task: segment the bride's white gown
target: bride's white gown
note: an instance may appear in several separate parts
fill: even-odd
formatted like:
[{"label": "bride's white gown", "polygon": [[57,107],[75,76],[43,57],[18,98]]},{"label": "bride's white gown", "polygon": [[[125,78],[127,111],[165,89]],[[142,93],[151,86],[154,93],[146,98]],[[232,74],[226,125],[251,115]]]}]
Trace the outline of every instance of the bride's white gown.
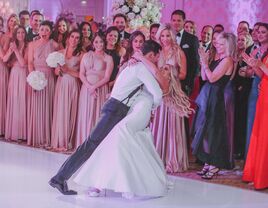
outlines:
[{"label": "bride's white gown", "polygon": [[101,189],[109,189],[118,192],[129,192],[139,196],[166,196],[168,183],[165,170],[161,160],[153,144],[153,138],[150,130],[147,126],[149,122],[153,103],[152,96],[144,90],[135,100],[127,116],[120,122],[116,125],[94,152],[80,170],[74,180],[77,184],[88,187],[93,187]]}]

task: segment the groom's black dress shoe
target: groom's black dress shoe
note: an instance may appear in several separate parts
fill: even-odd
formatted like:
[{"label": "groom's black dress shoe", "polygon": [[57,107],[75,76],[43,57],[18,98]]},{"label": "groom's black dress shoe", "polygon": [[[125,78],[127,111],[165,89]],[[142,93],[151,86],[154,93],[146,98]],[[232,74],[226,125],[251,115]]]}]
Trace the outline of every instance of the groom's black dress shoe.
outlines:
[{"label": "groom's black dress shoe", "polygon": [[76,195],[77,193],[77,192],[73,190],[69,190],[67,184],[65,180],[63,183],[60,183],[52,178],[49,182],[49,186],[50,185],[54,188],[58,189],[63,195]]}]

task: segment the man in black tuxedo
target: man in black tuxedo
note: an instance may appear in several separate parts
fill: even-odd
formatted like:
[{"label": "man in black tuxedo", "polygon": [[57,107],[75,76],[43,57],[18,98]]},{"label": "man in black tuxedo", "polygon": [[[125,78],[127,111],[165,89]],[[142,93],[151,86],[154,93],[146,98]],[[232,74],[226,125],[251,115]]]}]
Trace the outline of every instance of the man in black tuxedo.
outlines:
[{"label": "man in black tuxedo", "polygon": [[186,16],[185,15],[184,11],[180,10],[176,10],[172,13],[171,18],[171,24],[174,30],[176,31],[177,35],[176,40],[177,38],[177,43],[180,45],[186,56],[187,66],[187,72],[186,77],[185,79],[181,81],[184,92],[189,96],[191,93],[194,87],[194,80],[197,75],[199,71],[199,56],[198,52],[199,42],[197,37],[185,31],[184,30],[183,28]]},{"label": "man in black tuxedo", "polygon": [[128,44],[128,40],[129,40],[131,34],[125,31],[127,20],[126,16],[123,14],[120,13],[116,14],[113,18],[113,26],[117,27],[120,33],[120,37],[121,45],[126,48]]},{"label": "man in black tuxedo", "polygon": [[206,51],[204,52],[208,52],[211,46],[212,37],[213,31],[213,27],[210,25],[205,25],[202,29],[201,34],[201,38],[200,42],[201,48],[202,48]]},{"label": "man in black tuxedo", "polygon": [[34,38],[38,36],[39,28],[41,24],[44,19],[43,15],[40,12],[36,11],[31,14],[30,23],[30,28],[28,29],[27,36],[27,40],[30,42],[34,40]]},{"label": "man in black tuxedo", "polygon": [[[183,91],[189,96],[190,96],[194,88],[194,81],[196,76],[198,75],[200,66],[199,61],[199,53],[198,55],[199,42],[197,37],[183,30],[186,16],[183,10],[174,10],[171,16],[171,25],[176,32],[177,34],[176,38],[177,42],[180,46],[184,52],[186,57],[187,69],[186,78],[183,80],[181,80],[182,86]],[[189,149],[190,147],[190,126],[189,121],[186,117],[185,120],[185,127],[187,139],[187,145]]]},{"label": "man in black tuxedo", "polygon": [[256,49],[259,48],[258,35],[258,33],[259,25],[262,23],[259,22],[255,23],[251,34],[253,42],[255,43],[253,44],[247,48],[245,52],[248,54],[249,54]]}]

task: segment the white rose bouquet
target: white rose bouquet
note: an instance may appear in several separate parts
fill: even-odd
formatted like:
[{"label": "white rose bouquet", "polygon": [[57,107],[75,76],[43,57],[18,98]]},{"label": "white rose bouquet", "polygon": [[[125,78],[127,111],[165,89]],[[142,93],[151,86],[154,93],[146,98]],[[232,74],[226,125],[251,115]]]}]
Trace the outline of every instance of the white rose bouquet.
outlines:
[{"label": "white rose bouquet", "polygon": [[27,81],[30,86],[35,90],[38,90],[39,91],[44,89],[47,85],[47,80],[44,73],[39,71],[32,71],[27,77]]},{"label": "white rose bouquet", "polygon": [[52,68],[56,68],[58,65],[63,66],[65,63],[65,58],[64,54],[63,54],[59,52],[53,52],[49,54],[46,60],[47,65]]},{"label": "white rose bouquet", "polygon": [[152,23],[159,23],[160,21],[161,15],[161,11],[164,6],[164,4],[159,0],[114,0],[112,8],[112,14],[114,15],[118,13],[122,13],[126,15],[130,24],[130,28],[134,30],[144,26],[148,28],[149,28]]}]

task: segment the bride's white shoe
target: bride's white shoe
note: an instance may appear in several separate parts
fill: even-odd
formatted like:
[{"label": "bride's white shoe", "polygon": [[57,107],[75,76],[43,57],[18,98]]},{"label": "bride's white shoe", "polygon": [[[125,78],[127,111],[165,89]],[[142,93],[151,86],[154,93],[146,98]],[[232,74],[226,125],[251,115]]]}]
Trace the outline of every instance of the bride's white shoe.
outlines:
[{"label": "bride's white shoe", "polygon": [[128,192],[124,192],[123,194],[122,192],[122,197],[126,199],[130,199],[129,200],[134,198],[135,194],[134,196],[134,193]]},{"label": "bride's white shoe", "polygon": [[91,197],[99,197],[101,192],[101,190],[96,188],[92,188],[88,191],[88,195]]}]

